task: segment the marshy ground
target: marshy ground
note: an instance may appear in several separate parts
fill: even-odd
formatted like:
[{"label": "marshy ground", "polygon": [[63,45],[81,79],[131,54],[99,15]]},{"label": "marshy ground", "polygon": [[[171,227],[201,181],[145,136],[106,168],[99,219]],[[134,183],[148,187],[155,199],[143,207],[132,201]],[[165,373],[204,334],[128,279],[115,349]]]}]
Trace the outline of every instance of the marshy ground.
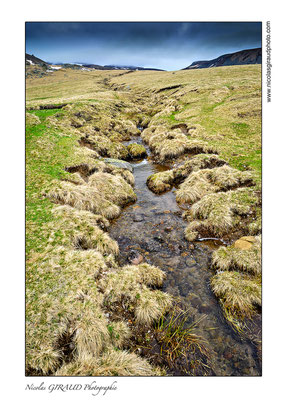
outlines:
[{"label": "marshy ground", "polygon": [[169,72],[139,71],[130,72],[58,70],[49,75],[27,79],[26,148],[27,181],[26,210],[27,253],[26,274],[26,355],[28,375],[215,375],[222,376],[237,375],[254,376],[261,374],[261,70],[258,65],[225,67],[203,70]]}]

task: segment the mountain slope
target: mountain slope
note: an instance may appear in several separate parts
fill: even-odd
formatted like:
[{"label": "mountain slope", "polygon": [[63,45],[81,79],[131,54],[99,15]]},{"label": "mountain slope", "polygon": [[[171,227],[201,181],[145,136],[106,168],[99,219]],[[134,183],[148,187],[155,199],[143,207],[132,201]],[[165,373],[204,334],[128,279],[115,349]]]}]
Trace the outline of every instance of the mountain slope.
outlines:
[{"label": "mountain slope", "polygon": [[25,61],[27,65],[47,65],[48,63],[38,58],[33,55],[31,55],[27,53],[25,53]]},{"label": "mountain slope", "polygon": [[215,67],[224,66],[236,65],[255,64],[262,64],[262,48],[257,48],[253,49],[244,50],[233,53],[223,55],[218,57],[218,58],[207,61],[195,61],[189,66],[183,69],[195,69]]}]

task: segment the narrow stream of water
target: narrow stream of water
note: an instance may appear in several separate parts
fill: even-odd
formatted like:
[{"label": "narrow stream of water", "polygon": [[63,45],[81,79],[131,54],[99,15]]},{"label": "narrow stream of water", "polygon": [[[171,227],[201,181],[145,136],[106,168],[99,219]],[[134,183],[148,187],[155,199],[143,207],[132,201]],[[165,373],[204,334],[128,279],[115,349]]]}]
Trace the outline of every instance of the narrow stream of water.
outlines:
[{"label": "narrow stream of water", "polygon": [[[134,169],[135,185],[134,189],[137,196],[137,202],[125,208],[119,218],[112,223],[109,232],[111,236],[118,241],[120,249],[120,261],[121,265],[127,264],[131,251],[137,251],[142,255],[145,261],[158,267],[167,273],[167,277],[164,282],[163,290],[178,298],[185,307],[190,310],[190,322],[200,321],[195,329],[195,333],[203,337],[211,351],[211,366],[214,374],[218,376],[254,376],[261,375],[253,347],[250,343],[241,340],[226,323],[217,300],[210,289],[209,282],[213,272],[209,268],[211,261],[211,247],[204,242],[192,244],[184,239],[185,222],[181,217],[182,211],[176,202],[174,190],[161,195],[156,195],[149,190],[146,184],[148,176],[157,172],[167,170],[165,166],[154,164],[149,157],[141,162],[131,163]],[[141,137],[128,143],[134,142],[141,143]]]}]

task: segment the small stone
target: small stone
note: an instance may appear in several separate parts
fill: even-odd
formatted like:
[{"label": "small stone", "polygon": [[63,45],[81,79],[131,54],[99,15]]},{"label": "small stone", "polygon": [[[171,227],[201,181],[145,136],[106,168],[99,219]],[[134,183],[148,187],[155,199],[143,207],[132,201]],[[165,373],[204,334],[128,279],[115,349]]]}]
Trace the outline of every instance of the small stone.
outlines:
[{"label": "small stone", "polygon": [[186,265],[190,267],[195,265],[196,263],[196,261],[192,258],[187,258],[185,261]]},{"label": "small stone", "polygon": [[144,218],[143,215],[139,214],[135,214],[133,217],[133,221],[135,222],[139,222],[143,221]]},{"label": "small stone", "polygon": [[127,258],[128,258],[128,261],[134,265],[138,265],[139,264],[143,261],[143,256],[138,252],[139,251],[131,250]]},{"label": "small stone", "polygon": [[143,257],[144,256],[140,255],[139,256],[131,261],[133,265],[137,265],[139,264],[143,261]]},{"label": "small stone", "polygon": [[254,242],[255,242],[255,237],[253,236],[244,236],[246,237],[242,237],[234,242],[234,247],[243,250],[247,250],[252,247]]},{"label": "small stone", "polygon": [[109,158],[102,158],[101,160],[106,163],[109,164],[116,166],[116,167],[129,170],[131,172],[133,172],[133,166],[129,163],[125,161],[117,159]]}]

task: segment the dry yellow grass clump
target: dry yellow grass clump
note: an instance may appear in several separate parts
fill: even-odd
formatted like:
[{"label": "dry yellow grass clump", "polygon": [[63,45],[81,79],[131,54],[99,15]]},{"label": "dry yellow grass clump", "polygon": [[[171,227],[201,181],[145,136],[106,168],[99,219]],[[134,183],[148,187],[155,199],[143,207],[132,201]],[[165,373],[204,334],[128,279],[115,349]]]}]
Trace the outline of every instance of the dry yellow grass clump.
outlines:
[{"label": "dry yellow grass clump", "polygon": [[69,104],[61,109],[61,111],[51,116],[46,120],[52,125],[62,130],[72,130],[75,134],[79,136],[79,141],[81,145],[89,148],[99,155],[103,157],[126,159],[130,157],[127,147],[120,142],[128,140],[134,135],[138,135],[139,131],[136,126],[137,120],[133,121],[131,117],[125,120],[123,104],[119,102],[116,106],[112,103],[104,103],[106,104],[97,103],[89,105],[87,104]]},{"label": "dry yellow grass clump", "polygon": [[249,233],[249,224],[253,224],[254,213],[254,209],[257,204],[259,204],[259,200],[251,188],[239,188],[239,189],[222,192],[207,194],[198,201],[192,205],[190,209],[185,214],[188,220],[191,221],[185,231],[185,235],[186,239],[191,241],[196,239],[199,234],[210,233],[221,236],[238,231],[242,231],[244,233]]},{"label": "dry yellow grass clump", "polygon": [[[240,238],[228,247],[222,246],[212,254],[212,262],[213,266],[217,271],[216,275],[211,279],[211,286],[213,291],[219,298],[226,316],[228,320],[237,331],[242,332],[242,327],[244,327],[243,319],[252,317],[258,310],[261,306],[261,235],[256,237],[250,236]],[[260,338],[256,338],[257,342],[260,342]]]},{"label": "dry yellow grass clump", "polygon": [[206,195],[212,193],[229,190],[238,187],[252,184],[252,174],[249,172],[242,172],[226,165],[222,165],[224,166],[211,169],[204,169],[191,173],[187,178],[180,186],[176,194],[176,200],[180,203],[187,203],[191,204],[196,202]]},{"label": "dry yellow grass clump", "polygon": [[192,173],[197,171],[201,169],[213,168],[222,166],[227,163],[217,155],[213,154],[199,154],[194,156],[189,160],[185,162],[181,165],[173,169],[174,173],[174,178],[176,183],[180,183]]},{"label": "dry yellow grass clump", "polygon": [[140,376],[159,376],[164,374],[159,369],[152,366],[145,360],[134,354],[123,350],[121,351],[117,351],[112,349],[105,353],[104,353],[102,357],[98,359],[88,356],[83,359],[76,360],[63,366],[56,372],[56,376]]},{"label": "dry yellow grass clump", "polygon": [[171,170],[168,171],[160,172],[152,175],[147,178],[147,185],[151,191],[158,194],[161,193],[165,192],[171,189],[174,181],[174,172]]},{"label": "dry yellow grass clump", "polygon": [[[58,220],[53,222],[54,227],[61,231],[61,235],[62,243],[67,246],[82,250],[94,249],[105,255],[112,254],[118,254],[119,251],[117,242],[110,238],[110,236],[104,231],[109,225],[108,221],[101,215],[95,215],[83,210],[77,210],[66,205],[55,208],[52,212]],[[50,238],[51,242],[53,237],[51,233]],[[51,227],[51,231],[52,233],[52,225]]]},{"label": "dry yellow grass clump", "polygon": [[149,189],[156,193],[161,193],[167,191],[171,189],[173,184],[177,184],[183,181],[193,172],[203,169],[210,168],[214,168],[225,164],[225,161],[220,159],[218,155],[210,154],[199,154],[194,156],[189,160],[185,162],[181,165],[170,170],[154,174],[148,177],[147,182]]},{"label": "dry yellow grass clump", "polygon": [[[227,247],[222,246],[217,250],[213,253],[212,258],[213,267],[221,271],[234,269],[249,273],[253,275],[261,275],[261,236],[254,237],[250,236],[252,237],[243,238],[236,242],[232,245]],[[240,242],[245,243],[246,241],[246,245],[241,247],[239,245]]]},{"label": "dry yellow grass clump", "polygon": [[261,307],[261,283],[260,279],[249,278],[251,277],[236,271],[226,272],[228,271],[215,274],[211,281],[212,289],[216,296],[220,298],[227,313],[236,318],[251,317],[256,311],[257,307]]},{"label": "dry yellow grass clump", "polygon": [[95,173],[89,177],[88,186],[94,189],[97,189],[103,198],[119,206],[123,206],[129,203],[136,201],[136,196],[131,186],[125,180],[125,179],[118,175],[116,176],[106,173]]},{"label": "dry yellow grass clump", "polygon": [[109,272],[103,279],[99,281],[99,287],[104,293],[104,302],[106,306],[113,303],[122,302],[122,304],[126,302],[130,302],[134,304],[134,312],[138,323],[149,325],[156,319],[160,317],[163,313],[169,309],[171,305],[171,299],[169,295],[158,290],[152,290],[147,287],[151,285],[158,287],[162,285],[163,279],[165,275],[161,270],[153,266],[146,264],[141,264],[137,266],[133,265],[128,265],[118,270]]},{"label": "dry yellow grass clump", "polygon": [[40,123],[40,119],[34,114],[26,112],[25,119],[26,119],[26,123],[32,126],[35,125],[36,125]]},{"label": "dry yellow grass clump", "polygon": [[139,144],[135,143],[131,144],[130,143],[127,147],[128,152],[131,159],[139,159],[144,158],[147,154],[145,147]]},{"label": "dry yellow grass clump", "polygon": [[81,210],[91,211],[96,214],[100,214],[109,219],[117,218],[121,212],[119,206],[123,206],[129,203],[136,201],[136,196],[130,184],[126,182],[126,180],[119,175],[114,175],[102,172],[96,172],[89,177],[88,182],[84,184],[79,181],[75,184],[70,182],[62,181],[63,182],[56,181],[52,182],[52,188],[47,189],[44,193],[47,197],[57,203],[66,204]]},{"label": "dry yellow grass clump", "polygon": [[185,154],[212,153],[217,152],[214,148],[203,141],[200,141],[196,139],[190,139],[178,129],[170,130],[167,126],[163,125],[161,126],[157,126],[146,129],[142,134],[143,140],[148,144],[150,148],[153,152],[159,159],[162,162],[172,159],[177,158]]},{"label": "dry yellow grass clump", "polygon": [[[102,255],[94,250],[85,251],[75,250],[70,250],[63,246],[54,249],[38,261],[37,269],[38,285],[33,277],[28,274],[27,279],[28,286],[26,291],[27,327],[26,347],[27,351],[27,370],[39,374],[53,373],[61,364],[65,358],[66,344],[71,343],[70,354],[74,347],[72,338],[77,332],[77,340],[79,344],[83,338],[84,332],[81,327],[86,318],[95,325],[94,335],[102,335],[104,321],[103,316],[98,306],[99,295],[93,287],[94,275],[100,268],[107,268]],[[100,346],[99,337],[97,336],[90,343],[95,349]],[[37,302],[35,298],[34,289],[37,288]],[[89,319],[85,312],[91,313]],[[54,285],[50,286],[52,277]],[[47,283],[49,288],[47,292]],[[86,306],[89,301],[89,307]]]},{"label": "dry yellow grass clump", "polygon": [[[129,185],[134,186],[134,178],[133,174],[129,170],[124,168],[125,166],[124,162],[120,160],[107,158],[100,161],[94,158],[94,152],[90,151],[86,148],[79,148],[82,149],[77,151],[82,155],[90,156],[90,158],[86,158],[86,162],[75,164],[77,165],[68,166],[65,168],[70,174],[66,176],[64,180],[77,184],[86,184],[88,181],[90,176],[96,172],[109,174],[122,177]],[[122,167],[118,167],[110,163],[115,161],[118,165],[122,165]]]}]

